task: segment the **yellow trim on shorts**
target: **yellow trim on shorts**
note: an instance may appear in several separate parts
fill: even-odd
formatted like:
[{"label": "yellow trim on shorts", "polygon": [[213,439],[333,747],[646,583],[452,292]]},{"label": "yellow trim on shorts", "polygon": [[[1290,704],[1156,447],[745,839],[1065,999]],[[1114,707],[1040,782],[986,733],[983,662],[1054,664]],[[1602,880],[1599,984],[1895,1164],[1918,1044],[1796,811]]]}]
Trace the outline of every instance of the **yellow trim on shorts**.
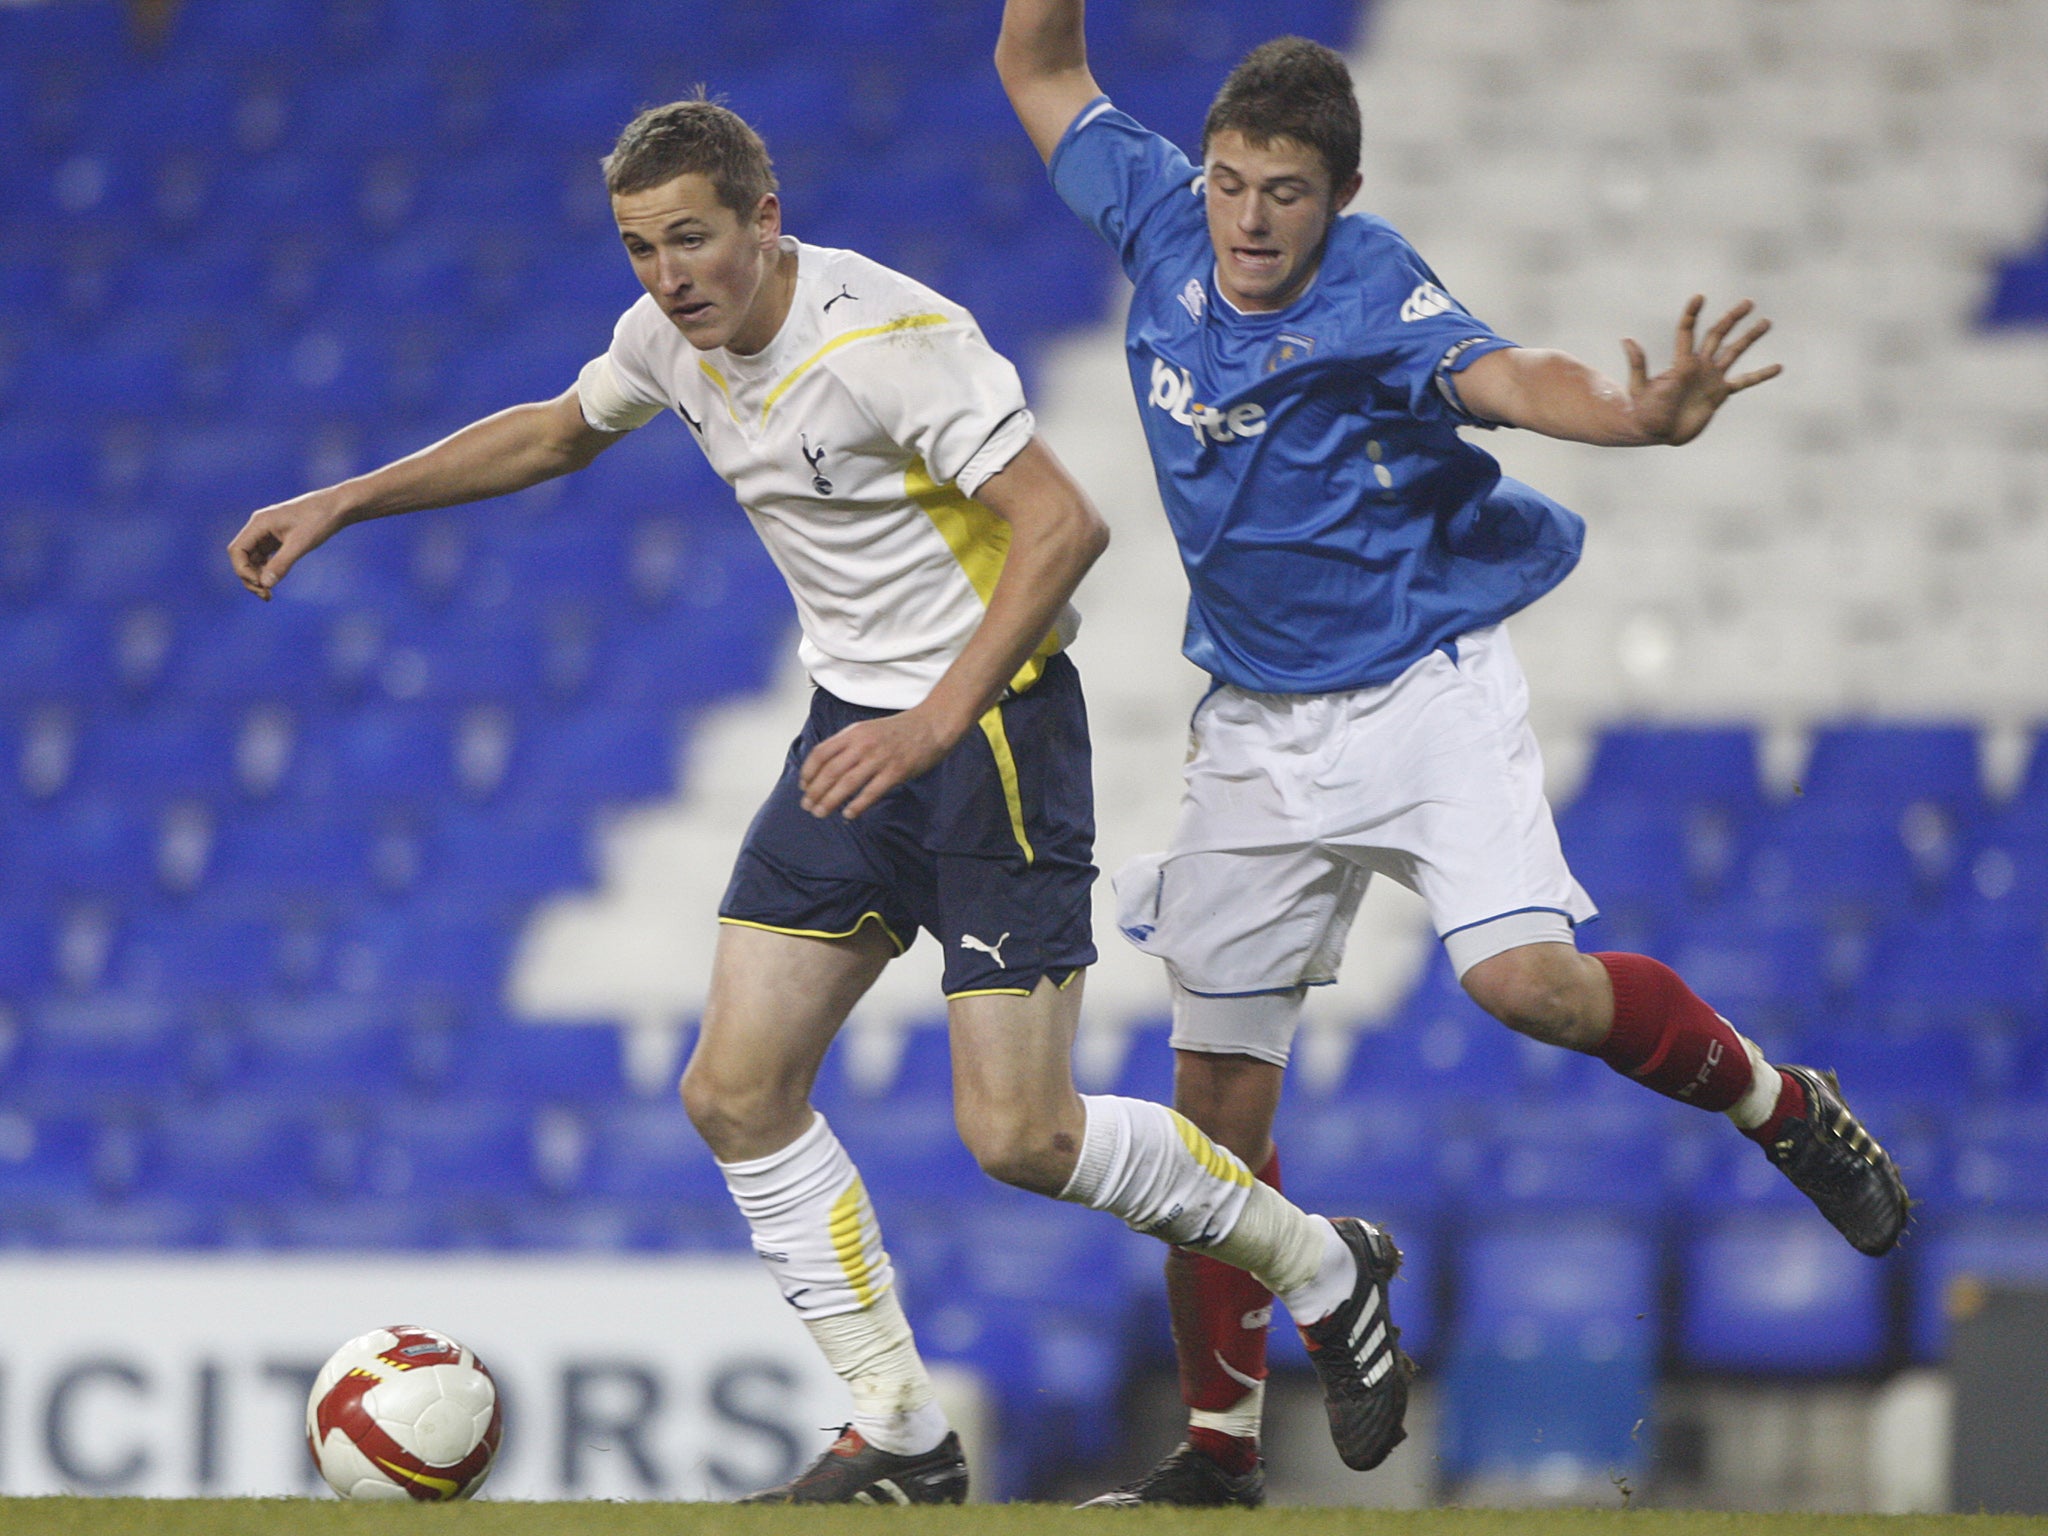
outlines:
[{"label": "yellow trim on shorts", "polygon": [[[989,508],[962,493],[954,482],[941,485],[934,481],[921,457],[914,457],[905,470],[905,495],[923,510],[935,526],[986,608],[1004,568],[1012,536],[1011,525]],[[1011,692],[1024,693],[1038,682],[1047,659],[1063,649],[1057,632],[1050,632],[1009,682]]]},{"label": "yellow trim on shorts", "polygon": [[1014,838],[1022,851],[1027,865],[1035,863],[1035,852],[1027,836],[1016,765],[999,705],[990,709],[981,717],[979,724],[991,747],[1001,783]]},{"label": "yellow trim on shorts", "polygon": [[[945,994],[947,1001],[978,996],[1001,995],[1030,996],[1035,995],[1036,987],[1030,988],[996,988],[972,990]],[[1065,979],[1055,983],[1055,991],[1065,991],[1084,971],[1085,967],[1076,966],[1070,969]],[[1043,979],[1050,980],[1052,972],[1043,972]]]},{"label": "yellow trim on shorts", "polygon": [[1212,1177],[1235,1186],[1248,1187],[1254,1182],[1253,1175],[1243,1162],[1220,1149],[1190,1121],[1176,1111],[1169,1109],[1169,1113],[1182,1142],[1204,1171]]},{"label": "yellow trim on shorts", "polygon": [[881,325],[849,331],[833,338],[804,360],[772,388],[765,400],[761,414],[763,423],[778,400],[811,367],[830,353],[850,343],[882,335],[926,328],[947,323],[949,317],[940,313],[923,313],[903,316]]},{"label": "yellow trim on shorts", "polygon": [[786,927],[720,915],[717,920],[720,924],[747,928],[792,936],[832,940],[839,940],[854,937],[870,920],[877,924],[895,947],[898,956],[906,952],[907,946],[892,930],[880,913],[870,910],[862,914],[853,927],[842,932],[833,932]]},{"label": "yellow trim on shorts", "polygon": [[858,1174],[834,1202],[828,1220],[828,1232],[836,1258],[858,1302],[864,1307],[870,1305],[878,1296],[873,1267],[868,1260],[863,1218],[872,1226],[864,1185]]}]

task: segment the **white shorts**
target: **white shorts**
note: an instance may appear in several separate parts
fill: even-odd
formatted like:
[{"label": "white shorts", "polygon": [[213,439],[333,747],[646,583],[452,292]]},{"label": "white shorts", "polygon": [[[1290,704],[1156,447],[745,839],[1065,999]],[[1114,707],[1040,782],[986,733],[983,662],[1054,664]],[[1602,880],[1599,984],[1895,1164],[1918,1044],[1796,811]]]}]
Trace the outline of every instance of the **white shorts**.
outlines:
[{"label": "white shorts", "polygon": [[[1168,852],[1132,859],[1116,875],[1119,927],[1136,947],[1163,958],[1178,989],[1197,998],[1245,998],[1334,981],[1360,900],[1374,874],[1384,874],[1421,895],[1459,976],[1483,959],[1532,942],[1573,942],[1573,929],[1598,913],[1566,865],[1543,789],[1541,754],[1527,722],[1527,684],[1506,633],[1496,625],[1458,638],[1455,657],[1435,651],[1387,685],[1333,694],[1276,696],[1224,685],[1206,698],[1195,713],[1180,817]],[[1295,1009],[1176,1006],[1174,1047],[1286,1061]]]}]

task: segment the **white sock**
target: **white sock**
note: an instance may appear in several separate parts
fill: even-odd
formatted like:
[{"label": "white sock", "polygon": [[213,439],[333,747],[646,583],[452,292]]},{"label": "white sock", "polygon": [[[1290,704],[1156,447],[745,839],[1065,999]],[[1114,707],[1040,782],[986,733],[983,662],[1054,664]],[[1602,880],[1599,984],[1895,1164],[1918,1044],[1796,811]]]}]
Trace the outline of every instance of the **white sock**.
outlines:
[{"label": "white sock", "polygon": [[1244,1163],[1176,1112],[1153,1102],[1110,1096],[1083,1096],[1087,1126],[1077,1167],[1058,1198],[1112,1212],[1133,1228],[1246,1270],[1284,1300],[1308,1287],[1314,1295],[1328,1266],[1327,1245],[1334,1241],[1344,1265],[1351,1266],[1350,1254],[1327,1222],[1300,1210],[1277,1191],[1255,1179]]},{"label": "white sock", "polygon": [[1210,1430],[1237,1438],[1257,1442],[1261,1439],[1265,1385],[1262,1380],[1228,1409],[1220,1411],[1191,1409],[1189,1415],[1190,1427]]},{"label": "white sock", "polygon": [[949,1431],[948,1421],[936,1402],[930,1378],[918,1354],[909,1324],[892,1289],[863,1311],[804,1320],[834,1371],[849,1385],[854,1405],[852,1423],[869,1445],[893,1454],[913,1455],[934,1449]]},{"label": "white sock", "polygon": [[1766,1122],[1774,1110],[1782,1089],[1782,1080],[1779,1070],[1766,1059],[1758,1046],[1746,1037],[1740,1037],[1750,1058],[1753,1073],[1751,1086],[1742,1098],[1725,1112],[1739,1129],[1752,1130]]},{"label": "white sock", "polygon": [[931,1450],[948,1430],[893,1288],[893,1271],[858,1171],[820,1114],[791,1145],[760,1159],[719,1164],[731,1193],[750,1227],[754,1249],[854,1396],[853,1425],[871,1445],[901,1455]]},{"label": "white sock", "polygon": [[1357,1281],[1357,1261],[1331,1223],[1323,1217],[1314,1217],[1321,1239],[1312,1274],[1298,1286],[1286,1290],[1276,1289],[1276,1295],[1298,1324],[1309,1325],[1322,1320],[1348,1299]]}]

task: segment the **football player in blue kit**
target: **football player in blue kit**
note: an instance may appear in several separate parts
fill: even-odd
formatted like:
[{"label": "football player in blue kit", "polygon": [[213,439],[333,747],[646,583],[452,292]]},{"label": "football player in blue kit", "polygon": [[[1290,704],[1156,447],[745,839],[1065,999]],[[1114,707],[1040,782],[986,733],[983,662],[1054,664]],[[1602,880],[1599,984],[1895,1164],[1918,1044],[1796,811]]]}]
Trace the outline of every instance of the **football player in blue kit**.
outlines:
[{"label": "football player in blue kit", "polygon": [[[1419,892],[1467,993],[1513,1030],[1594,1056],[1654,1091],[1730,1117],[1860,1251],[1881,1255],[1897,1241],[1909,1208],[1898,1169],[1849,1113],[1830,1074],[1771,1063],[1665,965],[1642,955],[1580,953],[1574,931],[1597,910],[1565,864],[1546,800],[1522,675],[1501,622],[1558,585],[1580,558],[1583,522],[1459,436],[1458,428],[1513,426],[1601,446],[1680,445],[1699,435],[1728,396],[1770,380],[1779,368],[1733,369],[1769,326],[1740,303],[1700,334],[1701,297],[1684,306],[1671,365],[1652,375],[1642,347],[1625,340],[1628,376],[1618,383],[1566,353],[1517,346],[1466,312],[1385,220],[1342,211],[1359,191],[1360,113],[1346,64],[1331,49],[1294,37],[1263,44],[1233,71],[1207,113],[1200,166],[1111,104],[1087,66],[1083,0],[1007,0],[995,61],[1011,101],[1065,202],[1113,245],[1132,284],[1127,359],[1157,482],[1191,584],[1184,651],[1215,683],[1195,713],[1181,814],[1168,851],[1133,861],[1116,878],[1124,936],[1165,961],[1172,993],[1177,1108],[1269,1182],[1279,1183],[1271,1128],[1306,987],[1334,979],[1358,900],[1376,873]],[[1267,1297],[1243,1272],[1176,1250],[1167,1270],[1190,1436],[1145,1477],[1092,1503],[1258,1504]],[[1383,1356],[1412,1370],[1387,1319],[1347,1347],[1369,1373]],[[1329,1343],[1310,1337],[1311,1358],[1324,1370]]]}]

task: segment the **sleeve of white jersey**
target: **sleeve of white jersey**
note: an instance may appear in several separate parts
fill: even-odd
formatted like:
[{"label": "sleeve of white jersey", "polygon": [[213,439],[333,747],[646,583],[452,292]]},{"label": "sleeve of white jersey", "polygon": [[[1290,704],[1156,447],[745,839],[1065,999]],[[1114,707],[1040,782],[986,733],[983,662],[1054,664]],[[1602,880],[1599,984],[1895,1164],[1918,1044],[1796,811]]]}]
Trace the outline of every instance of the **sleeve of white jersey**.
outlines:
[{"label": "sleeve of white jersey", "polygon": [[643,300],[619,318],[609,350],[588,362],[578,375],[577,386],[579,402],[586,424],[599,431],[623,432],[638,428],[669,407],[669,402],[655,382],[648,360],[645,308],[649,301]]},{"label": "sleeve of white jersey", "polygon": [[1030,440],[1036,429],[1015,366],[990,346],[970,317],[958,312],[936,326],[907,325],[841,351],[842,372],[883,431],[902,449],[921,458],[936,484],[954,483],[970,498],[989,477],[1008,465]]}]

